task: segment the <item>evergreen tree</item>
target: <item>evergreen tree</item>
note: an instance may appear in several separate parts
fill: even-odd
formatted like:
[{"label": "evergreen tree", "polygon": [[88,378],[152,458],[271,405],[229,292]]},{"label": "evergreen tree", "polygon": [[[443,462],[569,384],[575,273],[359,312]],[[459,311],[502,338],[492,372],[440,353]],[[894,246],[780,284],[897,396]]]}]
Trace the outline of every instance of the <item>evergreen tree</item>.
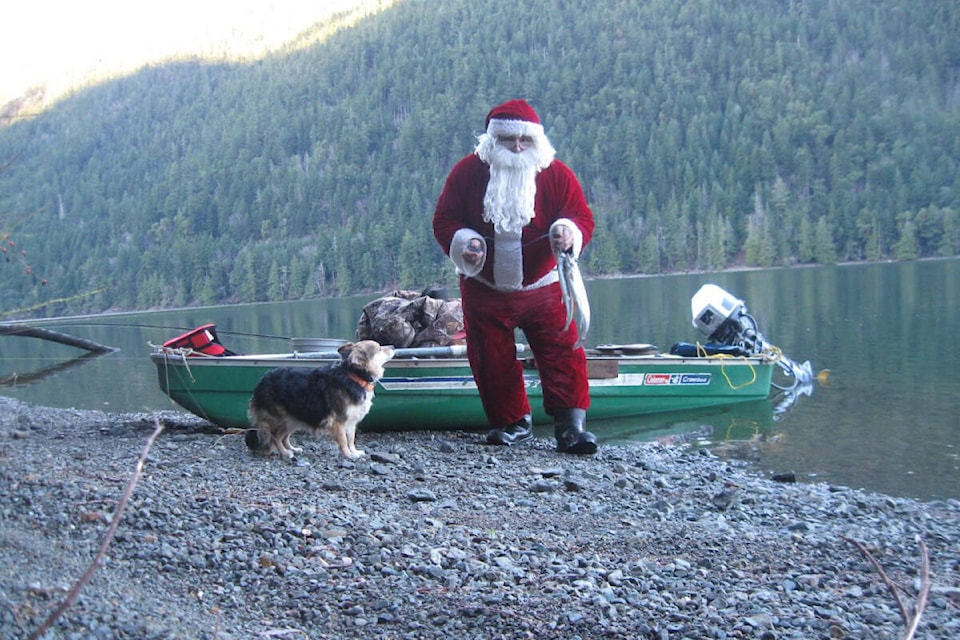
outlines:
[{"label": "evergreen tree", "polygon": [[746,239],[744,243],[744,259],[748,265],[763,267],[773,266],[776,254],[772,237],[768,224],[768,217],[765,210],[760,190],[756,190],[754,200],[754,214],[749,218]]},{"label": "evergreen tree", "polygon": [[269,301],[278,301],[284,299],[284,288],[281,276],[281,269],[277,261],[272,260],[268,272],[266,298]]},{"label": "evergreen tree", "polygon": [[947,257],[960,255],[960,216],[955,209],[948,208],[943,210],[943,234],[938,249],[938,254]]},{"label": "evergreen tree", "polygon": [[884,251],[881,245],[882,234],[879,225],[879,216],[873,211],[866,209],[862,209],[859,216],[857,224],[861,243],[863,247],[863,255],[867,260],[874,261],[880,260],[884,256]]},{"label": "evergreen tree", "polygon": [[833,234],[826,216],[823,216],[818,219],[814,234],[815,240],[815,253],[814,258],[817,263],[822,264],[835,264],[837,261],[837,253]]},{"label": "evergreen tree", "polygon": [[900,236],[894,247],[894,253],[897,260],[913,260],[919,257],[919,247],[917,235],[917,231],[912,214],[908,212],[904,212],[898,216],[898,220],[900,231]]},{"label": "evergreen tree", "polygon": [[815,255],[816,240],[814,236],[814,229],[808,217],[805,216],[801,219],[798,237],[798,247],[797,254],[798,258],[801,263],[809,263],[814,261]]}]

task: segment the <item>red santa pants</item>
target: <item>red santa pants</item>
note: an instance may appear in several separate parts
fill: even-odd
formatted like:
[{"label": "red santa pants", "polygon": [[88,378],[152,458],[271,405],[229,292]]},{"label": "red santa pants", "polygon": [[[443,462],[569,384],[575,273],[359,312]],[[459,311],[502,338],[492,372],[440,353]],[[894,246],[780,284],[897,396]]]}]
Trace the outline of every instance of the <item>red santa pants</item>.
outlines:
[{"label": "red santa pants", "polygon": [[515,329],[521,328],[535,357],[543,391],[543,407],[549,415],[556,409],[573,408],[588,409],[590,401],[584,349],[572,348],[579,338],[576,323],[564,330],[566,313],[558,283],[527,291],[507,292],[496,291],[473,279],[461,277],[461,294],[469,362],[476,381],[487,418],[492,427],[501,427],[517,421],[531,412],[523,378],[523,364],[516,358]]}]

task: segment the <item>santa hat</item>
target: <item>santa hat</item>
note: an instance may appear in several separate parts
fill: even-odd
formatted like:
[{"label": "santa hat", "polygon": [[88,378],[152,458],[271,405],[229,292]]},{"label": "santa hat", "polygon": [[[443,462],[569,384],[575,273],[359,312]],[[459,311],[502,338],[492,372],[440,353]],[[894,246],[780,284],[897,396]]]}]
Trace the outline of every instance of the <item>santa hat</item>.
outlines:
[{"label": "santa hat", "polygon": [[504,135],[526,135],[539,137],[544,135],[544,131],[536,112],[524,99],[514,99],[495,107],[488,113],[485,124],[487,134],[493,137]]}]

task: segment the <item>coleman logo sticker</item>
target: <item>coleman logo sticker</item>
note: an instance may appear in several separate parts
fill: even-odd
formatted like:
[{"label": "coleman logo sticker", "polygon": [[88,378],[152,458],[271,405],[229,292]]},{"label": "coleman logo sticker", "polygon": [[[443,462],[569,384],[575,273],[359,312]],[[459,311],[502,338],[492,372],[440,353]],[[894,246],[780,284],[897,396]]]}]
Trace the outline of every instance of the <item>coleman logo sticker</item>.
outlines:
[{"label": "coleman logo sticker", "polygon": [[712,374],[708,373],[676,373],[672,374],[668,373],[649,373],[644,376],[644,385],[651,386],[701,385],[709,385]]}]

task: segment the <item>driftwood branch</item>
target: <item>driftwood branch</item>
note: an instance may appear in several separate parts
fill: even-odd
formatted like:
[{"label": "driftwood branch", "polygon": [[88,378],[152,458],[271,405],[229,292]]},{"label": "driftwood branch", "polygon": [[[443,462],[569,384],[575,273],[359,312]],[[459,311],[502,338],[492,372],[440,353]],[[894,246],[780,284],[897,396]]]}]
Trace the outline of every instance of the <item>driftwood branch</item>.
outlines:
[{"label": "driftwood branch", "polygon": [[907,628],[907,634],[904,636],[905,640],[912,640],[919,624],[920,618],[926,605],[928,595],[931,588],[929,558],[926,546],[918,534],[916,539],[921,551],[920,590],[914,609],[913,617]]},{"label": "driftwood branch", "polygon": [[40,327],[21,324],[10,324],[8,325],[0,325],[0,335],[31,337],[54,342],[86,350],[95,353],[105,353],[117,350],[113,347],[103,345],[96,342],[72,336]]},{"label": "driftwood branch", "polygon": [[115,534],[122,516],[137,483],[142,476],[144,465],[150,448],[164,428],[155,418],[155,429],[146,442],[136,466],[118,503],[116,510],[99,548],[92,562],[84,573],[71,589],[64,601],[43,623],[36,631],[29,636],[29,640],[38,640],[75,601],[83,587],[88,583],[101,564],[108,548]]},{"label": "driftwood branch", "polygon": [[865,546],[860,542],[847,537],[840,536],[845,540],[856,546],[867,559],[878,573],[881,579],[895,599],[906,628],[903,640],[913,640],[923,612],[931,586],[929,572],[929,556],[926,546],[921,538],[917,536],[917,541],[920,548],[921,557],[920,580],[920,591],[911,613],[901,598],[899,589],[888,576],[882,567]]}]

